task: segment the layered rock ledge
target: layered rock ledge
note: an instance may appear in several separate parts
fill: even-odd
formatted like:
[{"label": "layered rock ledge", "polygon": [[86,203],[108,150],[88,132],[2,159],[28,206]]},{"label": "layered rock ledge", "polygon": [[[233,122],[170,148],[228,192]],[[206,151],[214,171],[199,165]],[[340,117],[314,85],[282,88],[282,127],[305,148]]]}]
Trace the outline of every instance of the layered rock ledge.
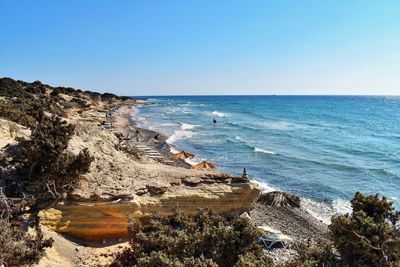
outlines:
[{"label": "layered rock ledge", "polygon": [[[167,166],[147,158],[137,158],[124,151],[117,149],[120,141],[111,131],[100,128],[96,122],[100,120],[93,119],[93,123],[76,119],[76,133],[70,142],[68,150],[73,153],[77,153],[83,148],[88,148],[90,153],[95,158],[88,173],[82,178],[80,185],[73,191],[68,202],[59,203],[56,207],[40,212],[41,223],[54,230],[78,241],[111,243],[122,240],[127,237],[128,217],[142,218],[147,216],[154,211],[164,215],[171,214],[176,207],[190,214],[195,214],[200,209],[208,208],[220,213],[230,215],[250,210],[254,201],[260,193],[260,189],[256,183],[244,180],[217,170],[194,170],[178,167]],[[92,113],[91,117],[102,116]]]}]

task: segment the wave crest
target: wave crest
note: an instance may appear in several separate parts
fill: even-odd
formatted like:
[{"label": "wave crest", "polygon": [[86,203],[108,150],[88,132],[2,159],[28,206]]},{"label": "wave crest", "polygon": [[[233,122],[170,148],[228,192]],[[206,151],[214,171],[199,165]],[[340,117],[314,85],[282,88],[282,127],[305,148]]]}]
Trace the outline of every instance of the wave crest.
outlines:
[{"label": "wave crest", "polygon": [[193,125],[186,123],[181,122],[181,126],[180,129],[176,130],[175,131],[166,141],[168,143],[173,144],[182,139],[186,139],[190,138],[196,134],[196,133],[190,130],[194,129],[194,128],[199,125]]},{"label": "wave crest", "polygon": [[181,130],[189,130],[193,129],[199,125],[194,125],[186,123],[181,122]]},{"label": "wave crest", "polygon": [[270,151],[265,149],[259,148],[253,145],[251,141],[248,141],[239,136],[236,136],[235,139],[237,140],[248,147],[252,149],[256,153],[262,153],[268,155],[276,155],[277,153],[273,151]]},{"label": "wave crest", "polygon": [[271,151],[270,151],[263,149],[255,147],[254,150],[254,152],[258,153],[256,152],[263,153],[269,155],[275,155],[278,153]]},{"label": "wave crest", "polygon": [[212,115],[220,117],[224,117],[227,115],[225,113],[217,111],[213,111],[212,114]]}]

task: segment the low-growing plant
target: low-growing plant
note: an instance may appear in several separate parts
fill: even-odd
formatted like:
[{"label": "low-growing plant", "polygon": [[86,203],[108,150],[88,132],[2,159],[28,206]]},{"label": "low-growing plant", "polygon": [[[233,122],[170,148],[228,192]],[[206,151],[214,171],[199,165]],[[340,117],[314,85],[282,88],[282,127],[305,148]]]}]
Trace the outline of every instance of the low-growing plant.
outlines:
[{"label": "low-growing plant", "polygon": [[258,242],[259,234],[247,219],[237,218],[229,220],[210,211],[203,210],[197,216],[189,217],[185,212],[177,211],[171,216],[163,218],[155,214],[144,223],[132,221],[129,226],[130,247],[118,255],[111,266],[219,266],[223,267],[240,266],[260,266],[272,266],[272,260],[264,254],[261,246]]},{"label": "low-growing plant", "polygon": [[398,225],[399,221],[399,213],[394,210],[393,203],[388,200],[384,197],[381,198],[377,195],[372,195],[366,196],[357,192],[351,202],[353,210],[353,214],[348,214],[341,216],[333,216],[330,228],[332,235],[331,237],[335,246],[344,260],[353,266],[400,266],[400,230]]},{"label": "low-growing plant", "polygon": [[[34,214],[28,217],[22,217],[27,203],[21,202],[15,203],[6,197],[3,192],[3,188],[0,187],[0,258],[0,262],[1,266],[17,266],[30,265],[38,262],[43,255],[46,247],[51,247],[53,240],[51,239],[44,239],[41,229],[39,225],[38,217]],[[30,233],[27,231],[28,226],[34,229]]]},{"label": "low-growing plant", "polygon": [[328,241],[317,244],[310,245],[310,242],[305,243],[303,242],[295,242],[291,248],[295,250],[297,255],[291,260],[282,264],[281,267],[317,267],[321,266],[328,267],[347,266],[340,258],[340,256],[335,250],[331,242]]},{"label": "low-growing plant", "polygon": [[50,203],[50,199],[57,200],[69,193],[79,181],[79,177],[88,171],[93,159],[87,149],[84,149],[76,156],[66,152],[69,141],[74,133],[74,129],[73,125],[69,124],[64,120],[54,115],[49,117],[43,114],[40,119],[29,140],[20,140],[20,144],[22,148],[22,152],[19,158],[20,162],[20,171],[24,174],[24,178],[25,187],[28,192],[37,196],[38,203]]}]

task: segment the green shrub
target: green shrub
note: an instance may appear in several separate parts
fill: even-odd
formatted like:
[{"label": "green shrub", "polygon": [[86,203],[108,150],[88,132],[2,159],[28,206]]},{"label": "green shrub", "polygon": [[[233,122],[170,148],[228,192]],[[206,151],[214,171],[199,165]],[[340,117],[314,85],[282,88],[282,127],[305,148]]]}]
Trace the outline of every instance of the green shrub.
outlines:
[{"label": "green shrub", "polygon": [[65,151],[74,132],[74,126],[54,115],[50,116],[42,115],[36,127],[31,136],[31,140],[20,140],[22,151],[20,158],[20,171],[25,174],[25,179],[26,189],[33,194],[40,195],[40,199],[45,202],[49,199],[58,199],[73,188],[79,180],[80,176],[89,170],[90,165],[93,160],[87,149],[82,150],[77,156],[71,155]]},{"label": "green shrub", "polygon": [[334,244],[344,260],[351,265],[376,266],[400,266],[400,231],[396,224],[399,220],[399,214],[395,212],[391,202],[384,197],[380,198],[376,195],[365,196],[357,192],[351,202],[354,213],[341,216],[333,216],[330,228]]},{"label": "green shrub", "polygon": [[[45,248],[50,247],[53,241],[52,239],[44,239],[39,224],[38,217],[35,215],[30,216],[25,220],[22,215],[26,207],[24,202],[20,202],[16,203],[8,199],[3,193],[3,188],[0,187],[0,264],[4,264],[4,266],[17,266],[30,265],[38,262],[44,252]],[[27,229],[28,225],[34,229],[28,233]]]},{"label": "green shrub", "polygon": [[4,219],[0,219],[0,262],[7,266],[17,266],[30,265],[38,262],[43,255],[46,247],[51,247],[53,240],[51,239],[43,239],[43,235],[38,224],[35,228],[35,234],[29,234],[23,227],[21,222],[11,222]]},{"label": "green shrub", "polygon": [[317,267],[321,266],[328,267],[347,266],[340,258],[340,257],[330,242],[316,244],[312,245],[299,242],[295,242],[292,247],[296,252],[297,254],[295,258],[283,264],[282,263],[282,267]]},{"label": "green shrub", "polygon": [[255,228],[249,221],[239,218],[228,220],[210,211],[203,211],[194,217],[189,217],[183,212],[176,211],[174,215],[164,218],[154,215],[147,221],[143,224],[136,221],[131,222],[129,227],[130,247],[118,255],[114,262],[111,266],[218,266],[226,267],[237,266],[255,266],[251,263],[263,264],[261,266],[268,266],[272,265],[272,260],[264,255],[262,248],[258,243],[259,234]]}]

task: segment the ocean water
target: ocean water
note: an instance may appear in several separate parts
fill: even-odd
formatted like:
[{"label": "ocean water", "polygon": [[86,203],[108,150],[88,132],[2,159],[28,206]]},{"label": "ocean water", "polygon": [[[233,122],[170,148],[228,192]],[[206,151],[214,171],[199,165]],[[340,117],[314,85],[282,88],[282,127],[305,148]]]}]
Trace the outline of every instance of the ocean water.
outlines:
[{"label": "ocean water", "polygon": [[[141,127],[152,129],[170,135],[168,142],[175,145],[177,150],[186,150],[196,154],[194,161],[207,160],[218,164],[218,169],[240,175],[245,166],[250,176],[260,182],[265,190],[279,189],[297,194],[303,198],[303,202],[312,213],[325,221],[333,212],[342,213],[350,211],[349,201],[356,191],[383,194],[393,201],[396,207],[400,208],[400,97],[339,96],[169,96],[167,97],[151,97],[146,101],[149,105],[138,108],[137,115]],[[217,124],[212,123],[213,117],[217,120]]]}]

